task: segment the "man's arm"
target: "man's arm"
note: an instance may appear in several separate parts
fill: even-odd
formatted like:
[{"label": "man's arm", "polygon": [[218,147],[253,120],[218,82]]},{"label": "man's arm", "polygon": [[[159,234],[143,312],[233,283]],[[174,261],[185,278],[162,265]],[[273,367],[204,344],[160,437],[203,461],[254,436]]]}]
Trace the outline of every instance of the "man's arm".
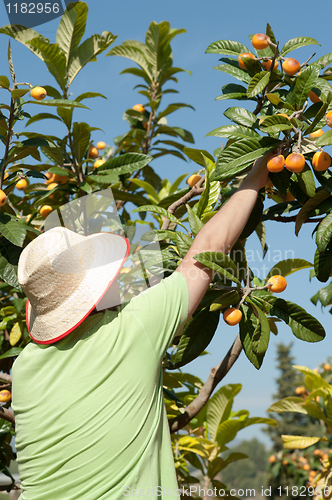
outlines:
[{"label": "man's arm", "polygon": [[266,165],[270,155],[266,155],[255,162],[252,169],[237,191],[209,222],[204,225],[195,238],[191,247],[177,269],[185,278],[187,282],[189,291],[189,305],[188,318],[193,314],[204,295],[213,277],[214,272],[193,259],[194,255],[206,251],[228,253],[237,240],[245,226],[251,212],[255,204],[259,189],[266,184],[268,177],[268,172]]}]

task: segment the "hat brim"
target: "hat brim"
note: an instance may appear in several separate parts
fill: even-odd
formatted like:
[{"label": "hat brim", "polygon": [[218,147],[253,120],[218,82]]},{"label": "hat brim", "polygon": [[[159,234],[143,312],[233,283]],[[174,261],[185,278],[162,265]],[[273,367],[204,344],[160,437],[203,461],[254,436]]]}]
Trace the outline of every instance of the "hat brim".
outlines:
[{"label": "hat brim", "polygon": [[69,334],[74,330],[88,317],[91,312],[98,304],[115,280],[127,258],[130,251],[130,243],[125,237],[111,233],[99,233],[88,236],[89,243],[93,244],[96,251],[93,264],[82,281],[79,286],[68,299],[46,314],[40,315],[35,314],[29,301],[27,299],[26,314],[28,331],[30,336],[34,342],[41,344],[51,344],[60,340]]}]

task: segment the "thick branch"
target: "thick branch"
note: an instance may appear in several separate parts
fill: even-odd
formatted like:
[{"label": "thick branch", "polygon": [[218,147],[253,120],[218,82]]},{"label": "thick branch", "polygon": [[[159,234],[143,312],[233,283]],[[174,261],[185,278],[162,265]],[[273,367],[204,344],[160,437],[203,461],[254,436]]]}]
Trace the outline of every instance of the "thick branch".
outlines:
[{"label": "thick branch", "polygon": [[169,421],[170,432],[173,433],[178,431],[187,425],[199,412],[205,405],[209,399],[213,391],[219,382],[223,379],[235,362],[241,353],[242,346],[239,334],[235,340],[232,346],[225,357],[218,366],[211,369],[210,375],[194,401],[186,407],[184,413],[183,413]]},{"label": "thick branch", "polygon": [[[189,201],[195,196],[200,194],[205,190],[201,186],[205,180],[205,176],[203,176],[193,187],[188,193],[168,207],[168,211],[172,216],[176,210],[181,206],[185,204]],[[162,229],[166,230],[169,226],[170,222],[170,220],[165,218],[163,222]]]},{"label": "thick branch", "polygon": [[0,407],[0,418],[9,422],[13,424],[15,424],[15,420],[14,413],[13,411],[3,407]]},{"label": "thick branch", "polygon": [[12,382],[12,377],[11,375],[6,373],[0,372],[0,380],[3,380],[11,384]]}]

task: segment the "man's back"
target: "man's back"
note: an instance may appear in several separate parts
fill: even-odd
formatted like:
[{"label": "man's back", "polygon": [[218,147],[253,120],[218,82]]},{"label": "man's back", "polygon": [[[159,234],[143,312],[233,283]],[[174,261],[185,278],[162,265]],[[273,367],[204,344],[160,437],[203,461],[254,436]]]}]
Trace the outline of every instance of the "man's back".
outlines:
[{"label": "man's back", "polygon": [[163,400],[160,362],[169,342],[176,330],[184,324],[188,311],[188,287],[181,273],[174,273],[171,277],[132,300],[120,313],[108,312],[89,317],[79,328],[57,343],[47,346],[30,343],[14,363],[13,407],[16,419],[18,459],[23,492],[20,500],[94,500],[123,498],[124,494],[133,494],[132,489],[157,492],[156,487],[176,490],[177,486]]}]

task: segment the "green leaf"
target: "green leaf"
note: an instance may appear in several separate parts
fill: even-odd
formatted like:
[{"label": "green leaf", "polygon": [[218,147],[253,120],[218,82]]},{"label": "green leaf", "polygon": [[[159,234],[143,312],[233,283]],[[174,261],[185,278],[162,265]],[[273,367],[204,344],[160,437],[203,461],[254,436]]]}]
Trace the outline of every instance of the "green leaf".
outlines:
[{"label": "green leaf", "polygon": [[306,130],[306,135],[312,132],[320,121],[325,115],[326,111],[327,110],[332,99],[332,93],[329,93],[326,100],[320,107],[314,119],[311,124]]},{"label": "green leaf", "polygon": [[319,68],[307,68],[302,70],[300,75],[296,79],[295,87],[294,91],[295,95],[295,101],[298,109],[302,108],[303,105],[308,98],[308,95],[310,91],[315,85],[318,79],[319,73]]},{"label": "green leaf", "polygon": [[56,42],[60,48],[66,55],[66,65],[68,66],[69,61],[77,49],[85,31],[88,12],[88,7],[86,3],[82,2],[78,2],[70,4],[61,17],[56,36]]},{"label": "green leaf", "polygon": [[67,79],[66,68],[66,56],[57,43],[52,44],[42,36],[38,36],[30,40],[29,41],[29,48],[31,47],[37,51],[39,56],[45,63],[47,67],[51,74],[52,74],[63,91],[65,91]]},{"label": "green leaf", "polygon": [[294,335],[298,338],[307,342],[317,342],[322,340],[325,336],[325,330],[318,320],[308,313],[303,308],[298,305],[275,296],[267,292],[259,291],[261,292],[253,292],[252,297],[258,297],[260,302],[265,310],[267,312],[272,316],[276,316],[289,325]]},{"label": "green leaf", "polygon": [[282,435],[281,437],[283,442],[284,448],[287,449],[305,449],[322,440],[322,438],[318,437],[293,436],[289,435]]},{"label": "green leaf", "polygon": [[54,119],[60,121],[62,120],[57,116],[49,113],[41,113],[33,116],[27,121],[26,126],[31,125],[31,124],[44,119]]},{"label": "green leaf", "polygon": [[191,208],[188,204],[186,207],[188,214],[188,218],[191,231],[194,236],[195,237],[204,225],[203,223],[196,214]]},{"label": "green leaf", "polygon": [[299,397],[286,397],[272,404],[267,410],[267,412],[276,412],[280,413],[285,412],[294,412],[298,413],[307,414],[307,410],[302,406],[303,401],[304,402],[303,398]]},{"label": "green leaf", "polygon": [[183,332],[174,357],[174,367],[178,368],[187,364],[198,357],[206,348],[211,341],[217,328],[219,321],[219,311],[212,312],[211,313],[208,308],[202,310],[195,314],[192,320]]},{"label": "green leaf", "polygon": [[252,302],[248,296],[247,300],[252,306],[255,310],[257,314],[257,319],[258,319],[256,327],[251,339],[251,347],[253,352],[257,355],[264,355],[267,350],[269,342],[270,336],[270,328],[269,323],[263,311]]},{"label": "green leaf", "polygon": [[252,127],[255,122],[257,121],[257,117],[252,113],[244,108],[238,107],[230,107],[232,108],[228,108],[224,113],[224,117],[225,116],[229,119],[240,125],[242,125],[245,127]]},{"label": "green leaf", "polygon": [[7,89],[9,89],[10,85],[10,81],[9,80],[6,76],[2,75],[0,77],[0,87]]},{"label": "green leaf", "polygon": [[[247,90],[245,86],[234,84],[228,84],[224,86],[223,85],[222,90],[223,94],[215,98],[217,99],[214,100],[238,99],[236,100],[250,100],[247,95]],[[256,99],[251,99],[254,100]]]},{"label": "green leaf", "polygon": [[247,96],[250,98],[254,97],[260,93],[266,87],[269,82],[271,74],[269,71],[263,71],[253,76],[248,86],[247,92]]},{"label": "green leaf", "polygon": [[262,123],[260,125],[260,129],[264,132],[268,133],[269,134],[273,134],[278,133],[285,130],[290,130],[294,127],[293,126],[289,119],[283,116],[279,115],[273,115],[275,116],[270,116],[264,119]]},{"label": "green leaf", "polygon": [[235,419],[233,420],[228,420],[221,423],[218,429],[218,434],[217,432],[216,440],[220,448],[221,448],[226,444],[231,441],[235,439],[237,432],[243,428],[243,422]]},{"label": "green leaf", "polygon": [[291,39],[287,42],[285,44],[280,51],[280,55],[284,57],[286,54],[298,48],[309,45],[320,45],[315,39],[308,37],[297,37],[292,39]]},{"label": "green leaf", "polygon": [[13,326],[10,332],[9,339],[10,345],[13,346],[18,343],[22,336],[22,327],[20,323],[18,322],[16,322]]},{"label": "green leaf", "polygon": [[132,40],[128,40],[121,45],[115,47],[108,52],[105,56],[115,56],[113,55],[129,58],[137,64],[143,69],[147,76],[150,82],[154,81],[146,57],[146,49],[145,45],[141,43],[139,44]]},{"label": "green leaf", "polygon": [[94,92],[87,92],[80,94],[75,100],[76,102],[80,102],[83,100],[88,98],[101,97],[105,99],[107,99],[107,97],[100,93]]},{"label": "green leaf", "polygon": [[[242,388],[242,384],[229,384],[220,388],[212,397],[209,401],[207,407],[207,411],[206,415],[207,425],[208,431],[212,442],[215,442],[220,423],[226,419],[228,419],[231,411],[234,397],[240,392]],[[227,411],[227,415],[225,415],[225,411]]]},{"label": "green leaf", "polygon": [[158,120],[163,117],[168,115],[179,109],[182,109],[186,107],[190,108],[194,110],[196,109],[192,106],[188,104],[180,103],[174,103],[169,105],[160,113],[158,115],[157,120]]},{"label": "green leaf", "polygon": [[107,160],[99,167],[94,171],[97,173],[103,172],[107,170],[112,170],[118,175],[128,174],[139,170],[145,167],[152,160],[151,156],[143,154],[137,153],[128,153],[111,158]]},{"label": "green leaf", "polygon": [[22,247],[26,236],[27,228],[28,228],[26,224],[21,222],[21,219],[17,219],[9,214],[2,212],[0,215],[0,232],[5,238],[18,247]]},{"label": "green leaf", "polygon": [[322,282],[326,282],[329,278],[331,274],[332,266],[332,249],[327,249],[323,252],[321,252],[317,249],[315,253],[314,260],[314,264],[315,274],[317,279]]},{"label": "green leaf", "polygon": [[5,359],[11,357],[15,357],[19,355],[23,349],[24,348],[16,347],[12,347],[6,352],[1,355],[0,354],[0,359]]},{"label": "green leaf", "polygon": [[271,276],[278,275],[287,276],[291,274],[300,270],[313,267],[313,264],[303,259],[287,259],[280,261],[274,265],[268,273],[265,279],[268,280]]},{"label": "green leaf", "polygon": [[209,136],[213,136],[234,139],[251,137],[258,138],[259,134],[254,130],[246,126],[238,125],[227,125],[225,126],[219,127],[213,130],[206,135]]},{"label": "green leaf", "polygon": [[81,162],[85,155],[89,146],[90,140],[91,135],[90,128],[86,123],[82,122],[77,122],[73,124],[72,136],[73,138],[73,146],[76,160],[79,164]]},{"label": "green leaf", "polygon": [[222,54],[226,55],[237,56],[245,52],[247,53],[251,52],[246,46],[236,41],[226,40],[221,40],[216,42],[211,43],[206,50],[206,53]]},{"label": "green leaf", "polygon": [[317,248],[320,252],[324,252],[329,244],[331,240],[332,236],[332,213],[330,213],[319,223],[316,234],[316,242]]},{"label": "green leaf", "polygon": [[324,189],[316,192],[316,194],[305,203],[297,215],[295,225],[295,233],[297,236],[304,222],[308,219],[310,212],[314,209],[321,203],[325,200],[330,197],[330,194]]},{"label": "green leaf", "polygon": [[214,69],[218,70],[230,75],[243,82],[249,84],[249,83],[251,79],[250,75],[245,71],[241,69],[231,65],[227,64],[222,64],[224,65],[214,66]]},{"label": "green leaf", "polygon": [[150,196],[149,196],[151,200],[158,204],[160,200],[159,196],[157,192],[152,185],[145,181],[139,179],[133,178],[129,180],[131,183],[140,187],[144,189]]},{"label": "green leaf", "polygon": [[204,161],[202,154],[206,156],[208,158],[214,163],[215,159],[214,158],[210,153],[205,150],[204,150],[185,147],[184,146],[183,151],[191,160],[200,165],[203,167],[205,166]]},{"label": "green leaf", "polygon": [[317,139],[316,144],[319,147],[327,146],[332,145],[332,130],[330,130],[326,132],[321,136]]},{"label": "green leaf", "polygon": [[75,101],[63,99],[55,99],[47,100],[49,99],[45,99],[42,101],[36,101],[38,100],[30,101],[26,101],[25,105],[26,104],[35,104],[45,106],[67,107],[72,108],[76,107],[81,108],[89,109],[88,107],[82,104]]},{"label": "green leaf", "polygon": [[31,89],[15,89],[11,91],[12,98],[15,100],[20,98],[27,94],[30,90]]},{"label": "green leaf", "polygon": [[235,264],[229,256],[220,252],[202,252],[193,256],[194,259],[218,273],[225,278],[240,284],[240,283],[237,277],[238,272],[237,268]]},{"label": "green leaf", "polygon": [[240,299],[240,296],[236,290],[231,290],[233,291],[226,292],[216,298],[210,306],[210,311],[213,311],[218,310],[225,307],[234,306],[239,303]]},{"label": "green leaf", "polygon": [[178,224],[185,229],[186,229],[184,225],[173,215],[163,208],[153,205],[146,205],[137,208],[131,211],[131,213],[142,212],[146,212],[146,211],[158,214],[163,217],[164,217],[177,224]]},{"label": "green leaf", "polygon": [[223,150],[218,157],[216,171],[211,175],[211,180],[226,180],[231,179],[242,172],[251,165],[252,165],[255,159],[259,158],[269,151],[277,147],[278,141],[272,140],[261,142],[253,138],[249,138],[247,139],[240,139]]},{"label": "green leaf", "polygon": [[93,61],[100,54],[108,48],[114,41],[116,37],[111,33],[107,31],[103,31],[102,35],[96,34],[85,40],[76,50],[72,55],[69,62],[68,71],[68,82],[67,86],[70,86],[74,79],[81,70],[89,61]]},{"label": "green leaf", "polygon": [[315,180],[311,169],[308,165],[307,163],[306,163],[303,169],[300,173],[296,173],[297,178],[299,186],[305,195],[309,198],[313,198],[315,195],[316,191],[315,184]]}]

